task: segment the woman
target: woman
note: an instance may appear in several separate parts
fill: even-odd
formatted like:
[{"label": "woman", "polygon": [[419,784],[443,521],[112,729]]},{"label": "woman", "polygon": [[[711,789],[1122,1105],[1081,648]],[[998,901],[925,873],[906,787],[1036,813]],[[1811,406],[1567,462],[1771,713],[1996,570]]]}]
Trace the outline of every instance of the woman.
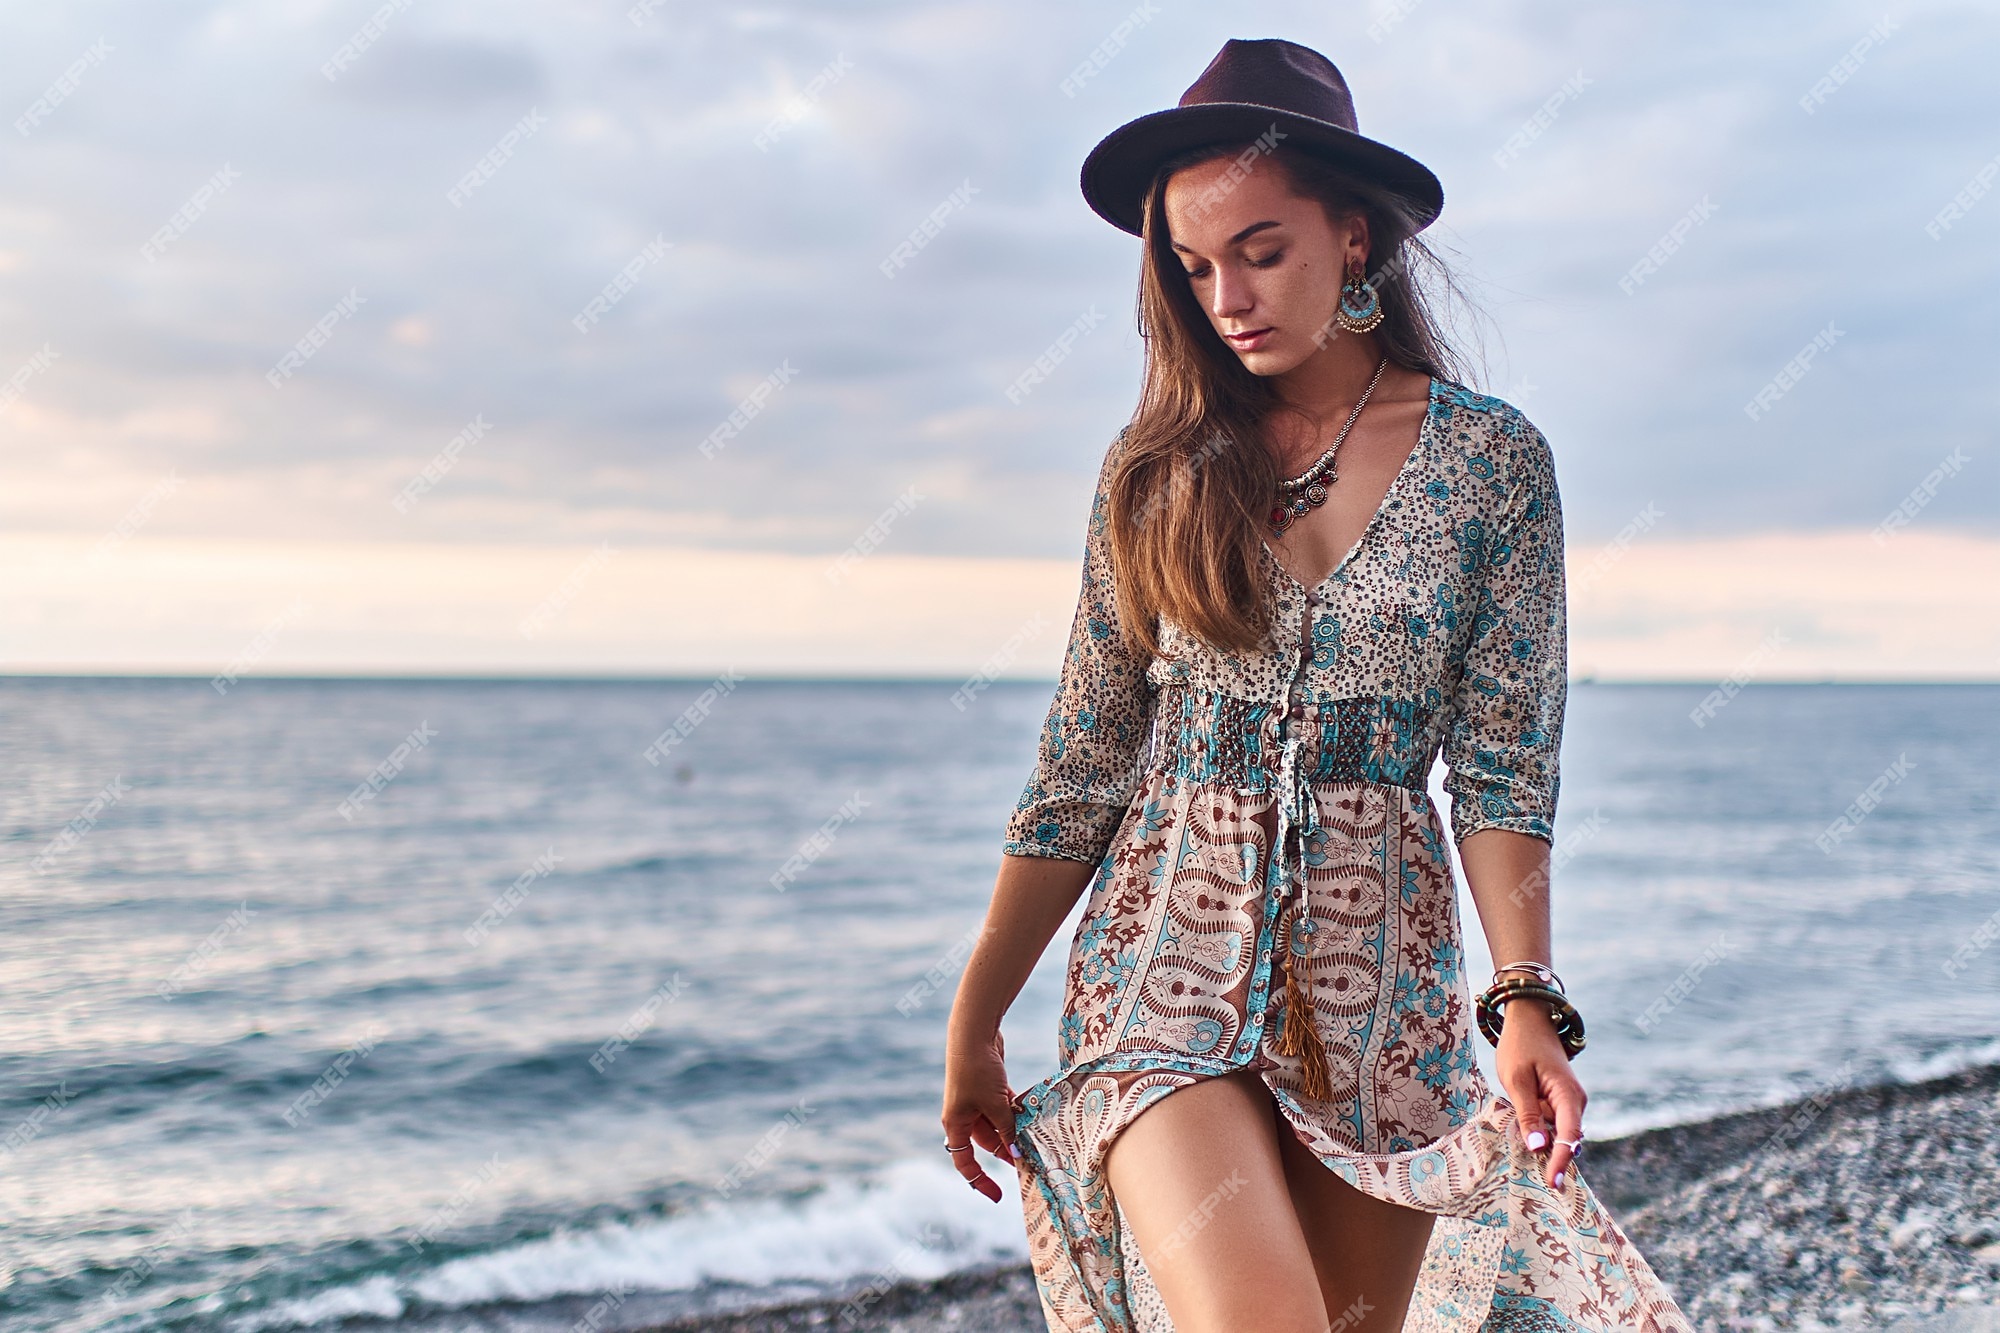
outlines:
[{"label": "woman", "polygon": [[[1082,181],[1093,209],[1145,242],[1140,311],[1149,351],[1142,404],[1101,464],[1076,618],[1033,775],[1011,820],[992,905],[951,1014],[943,1121],[946,1147],[971,1185],[998,1201],[973,1144],[1015,1162],[1043,1309],[1051,1329],[1319,1333],[1329,1330],[1688,1330],[1687,1321],[1573,1167],[1586,1097],[1568,1063],[1582,1030],[1550,967],[1548,872],[1567,681],[1561,510],[1548,443],[1515,407],[1462,386],[1409,268],[1442,201],[1436,177],[1411,158],[1358,134],[1345,81],[1323,56],[1287,41],[1230,41],[1175,108],[1131,121],[1092,150]],[[1058,1074],[1014,1095],[1004,1069],[999,1020],[1086,885],[1091,891],[1070,950]],[[1426,777],[1442,752],[1452,834],[1500,975],[1488,992],[1502,1095],[1490,1093],[1476,1064],[1453,873]]]}]

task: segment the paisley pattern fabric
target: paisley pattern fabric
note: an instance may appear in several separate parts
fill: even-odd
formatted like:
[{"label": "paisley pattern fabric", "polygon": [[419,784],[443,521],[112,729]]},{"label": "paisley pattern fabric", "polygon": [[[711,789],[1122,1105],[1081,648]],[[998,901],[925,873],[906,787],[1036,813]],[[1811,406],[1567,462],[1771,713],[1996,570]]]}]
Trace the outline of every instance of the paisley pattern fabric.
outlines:
[{"label": "paisley pattern fabric", "polygon": [[[1100,468],[1076,616],[1033,774],[1006,828],[1006,854],[1070,858],[1098,866],[1068,956],[1057,1072],[1015,1096],[1022,1208],[1048,1327],[1072,1333],[1172,1329],[1102,1168],[1111,1142],[1147,1106],[1202,1079],[1246,1068],[1258,1071],[1287,1122],[1331,1171],[1367,1194],[1436,1216],[1406,1329],[1458,1333],[1567,1329],[1692,1333],[1678,1308],[1573,1166],[1562,1190],[1550,1189],[1521,1140],[1510,1105],[1479,1072],[1447,827],[1426,787],[1433,760],[1445,759],[1451,838],[1497,827],[1552,840],[1567,671],[1561,508],[1548,442],[1514,406],[1435,378],[1419,440],[1360,539],[1319,587],[1303,588],[1264,547],[1263,572],[1276,614],[1270,641],[1256,654],[1225,654],[1163,621],[1158,654],[1145,661],[1121,637],[1104,521],[1115,443]],[[1332,1068],[1332,1098],[1309,1098],[1298,1061],[1282,1052],[1283,949],[1290,949]]]}]

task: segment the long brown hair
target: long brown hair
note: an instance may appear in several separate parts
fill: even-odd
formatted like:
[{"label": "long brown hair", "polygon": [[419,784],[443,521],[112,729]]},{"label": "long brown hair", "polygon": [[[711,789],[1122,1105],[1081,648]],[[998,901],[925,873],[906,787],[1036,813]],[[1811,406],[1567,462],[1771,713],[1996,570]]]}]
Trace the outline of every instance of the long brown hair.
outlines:
[{"label": "long brown hair", "polygon": [[[1242,152],[1238,147],[1209,144],[1164,161],[1145,195],[1142,220],[1143,256],[1137,303],[1138,329],[1147,346],[1144,386],[1107,488],[1108,523],[1119,617],[1130,644],[1149,654],[1158,651],[1155,616],[1162,615],[1223,651],[1251,651],[1264,641],[1271,625],[1259,575],[1261,544],[1279,477],[1277,462],[1263,442],[1260,423],[1285,407],[1270,380],[1249,371],[1213,329],[1173,251],[1163,205],[1166,181],[1177,170]],[[1419,227],[1401,198],[1343,172],[1323,157],[1275,148],[1257,162],[1281,171],[1294,194],[1320,200],[1332,223],[1362,211],[1370,224],[1366,272],[1380,296],[1385,318],[1374,331],[1384,355],[1400,366],[1446,380],[1463,380],[1461,360],[1448,345],[1416,267],[1462,298],[1458,283],[1417,233]]]}]

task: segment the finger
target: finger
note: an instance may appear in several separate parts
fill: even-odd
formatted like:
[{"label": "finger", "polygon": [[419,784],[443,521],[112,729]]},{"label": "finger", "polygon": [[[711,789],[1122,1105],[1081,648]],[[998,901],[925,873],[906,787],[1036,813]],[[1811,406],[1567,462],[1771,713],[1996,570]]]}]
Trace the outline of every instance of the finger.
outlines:
[{"label": "finger", "polygon": [[1553,1105],[1556,1128],[1555,1139],[1568,1142],[1558,1142],[1551,1154],[1549,1165],[1549,1180],[1554,1188],[1562,1189],[1566,1183],[1567,1173],[1575,1154],[1570,1144],[1581,1143],[1583,1099],[1580,1087],[1573,1078],[1556,1079],[1548,1094]]},{"label": "finger", "polygon": [[1550,1151],[1546,1177],[1552,1188],[1560,1190],[1565,1187],[1568,1169],[1573,1155],[1570,1147],[1566,1143],[1557,1142]]},{"label": "finger", "polygon": [[999,1202],[1003,1195],[1000,1185],[992,1179],[980,1164],[972,1151],[952,1154],[961,1175],[979,1192],[993,1202]]},{"label": "finger", "polygon": [[[969,1142],[1010,1163],[1019,1162],[1021,1158],[1014,1126],[1012,1103],[1003,1103],[999,1111],[979,1110],[963,1116],[954,1122],[964,1131],[949,1142]],[[959,1153],[954,1156],[970,1158],[971,1154]]]},{"label": "finger", "polygon": [[993,1145],[988,1149],[1009,1162],[1018,1162],[1022,1155],[1018,1145],[1012,1106],[1010,1102],[1005,1104],[998,1114],[985,1113],[981,1116],[993,1134]]},{"label": "finger", "polygon": [[[996,1204],[1002,1197],[1001,1186],[988,1175],[979,1162],[975,1150],[947,1151],[955,1169],[970,1185]],[[983,1117],[959,1117],[946,1122],[946,1144],[972,1144],[976,1142],[975,1127],[983,1124]]]},{"label": "finger", "polygon": [[1539,1152],[1548,1147],[1547,1121],[1541,1111],[1539,1090],[1532,1082],[1533,1074],[1531,1069],[1528,1073],[1516,1075],[1507,1090],[1516,1112],[1517,1123],[1524,1142],[1530,1151]]},{"label": "finger", "polygon": [[1019,1154],[1013,1151],[1017,1136],[1016,1126],[1020,1113],[1012,1089],[1005,1086],[997,1098],[988,1094],[976,1098],[976,1122],[980,1135],[977,1141],[989,1151],[1004,1159],[1017,1161]]},{"label": "finger", "polygon": [[[967,1177],[976,1190],[991,1201],[997,1203],[1003,1199],[1002,1187],[986,1173],[977,1163],[973,1161],[972,1168],[973,1174]],[[958,1154],[971,1162],[972,1154]]]}]

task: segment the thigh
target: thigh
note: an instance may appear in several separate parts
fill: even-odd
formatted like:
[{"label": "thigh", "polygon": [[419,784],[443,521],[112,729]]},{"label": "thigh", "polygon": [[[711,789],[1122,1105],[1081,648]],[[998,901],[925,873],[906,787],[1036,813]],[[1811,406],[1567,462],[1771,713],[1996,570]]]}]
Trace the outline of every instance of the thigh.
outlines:
[{"label": "thigh", "polygon": [[1105,1159],[1105,1175],[1178,1333],[1237,1333],[1252,1327],[1263,1333],[1325,1333],[1327,1320],[1312,1259],[1287,1186],[1270,1093],[1254,1071],[1241,1070],[1177,1089],[1149,1107],[1119,1133]]},{"label": "thigh", "polygon": [[1434,1214],[1381,1201],[1347,1184],[1326,1166],[1279,1116],[1280,1153],[1294,1210],[1304,1233],[1333,1333],[1393,1333],[1401,1328],[1434,1221]]}]

